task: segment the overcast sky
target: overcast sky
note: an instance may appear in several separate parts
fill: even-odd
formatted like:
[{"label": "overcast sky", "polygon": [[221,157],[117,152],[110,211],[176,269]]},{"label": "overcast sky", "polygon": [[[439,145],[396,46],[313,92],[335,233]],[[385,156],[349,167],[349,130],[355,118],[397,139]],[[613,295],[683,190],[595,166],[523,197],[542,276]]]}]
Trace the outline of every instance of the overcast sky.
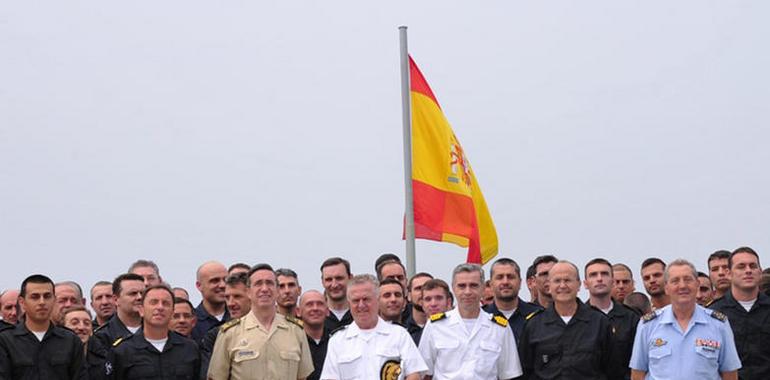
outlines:
[{"label": "overcast sky", "polygon": [[[204,260],[259,262],[296,269],[306,289],[320,287],[318,267],[324,258],[339,255],[351,260],[354,272],[372,272],[373,260],[386,250],[402,255],[403,181],[398,25],[408,25],[410,51],[432,87],[474,169],[497,227],[501,253],[527,266],[537,254],[551,253],[581,265],[596,255],[637,268],[645,257],[688,258],[703,271],[708,253],[749,244],[769,261],[770,163],[770,54],[767,47],[769,3],[765,1],[491,2],[393,1],[377,4],[362,1],[286,2],[28,2],[6,1],[0,9],[0,288],[17,287],[26,275],[40,271],[58,280],[73,279],[88,287],[99,279],[112,279],[137,258],[153,259],[170,284],[194,289],[194,270]],[[452,267],[465,259],[466,250],[452,245],[417,241],[417,269],[448,279]]]}]

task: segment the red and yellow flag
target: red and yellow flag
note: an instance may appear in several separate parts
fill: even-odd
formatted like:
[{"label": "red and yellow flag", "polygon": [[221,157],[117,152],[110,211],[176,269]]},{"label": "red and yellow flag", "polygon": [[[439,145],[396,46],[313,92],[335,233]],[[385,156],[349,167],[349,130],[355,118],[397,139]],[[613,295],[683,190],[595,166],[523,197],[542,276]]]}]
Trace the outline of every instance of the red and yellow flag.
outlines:
[{"label": "red and yellow flag", "polygon": [[418,238],[449,242],[468,248],[467,262],[484,264],[497,254],[498,250],[497,234],[490,214],[472,169],[459,142],[453,132],[427,82],[410,56],[410,84],[412,115],[412,176],[415,235]]}]

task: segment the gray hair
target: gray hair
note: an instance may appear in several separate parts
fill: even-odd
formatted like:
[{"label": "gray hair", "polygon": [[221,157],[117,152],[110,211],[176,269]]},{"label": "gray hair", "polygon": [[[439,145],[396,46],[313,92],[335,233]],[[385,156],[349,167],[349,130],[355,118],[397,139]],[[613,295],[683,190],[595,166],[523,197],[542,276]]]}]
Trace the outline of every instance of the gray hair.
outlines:
[{"label": "gray hair", "polygon": [[156,275],[160,276],[159,269],[158,265],[152,261],[148,260],[140,259],[131,264],[128,270],[128,273],[133,273],[133,270],[140,267],[151,267],[155,273]]},{"label": "gray hair", "polygon": [[694,265],[690,262],[684,259],[676,259],[668,264],[665,269],[664,274],[664,283],[668,283],[670,276],[670,268],[674,266],[688,266],[692,272],[693,278],[697,280],[698,276],[697,270]]},{"label": "gray hair", "polygon": [[348,294],[352,286],[356,285],[371,284],[373,287],[375,295],[375,298],[377,298],[379,294],[379,282],[376,277],[370,274],[358,274],[360,275],[355,275],[351,277],[347,284]]},{"label": "gray hair", "polygon": [[452,283],[454,287],[455,282],[455,278],[457,274],[462,273],[469,273],[478,272],[480,276],[480,280],[481,284],[485,284],[485,278],[484,273],[482,267],[478,264],[468,263],[464,263],[456,266],[452,273]]},{"label": "gray hair", "polygon": [[63,286],[67,286],[74,290],[77,294],[78,301],[79,300],[83,299],[83,294],[82,289],[80,285],[74,281],[63,281],[55,284],[55,287]]}]

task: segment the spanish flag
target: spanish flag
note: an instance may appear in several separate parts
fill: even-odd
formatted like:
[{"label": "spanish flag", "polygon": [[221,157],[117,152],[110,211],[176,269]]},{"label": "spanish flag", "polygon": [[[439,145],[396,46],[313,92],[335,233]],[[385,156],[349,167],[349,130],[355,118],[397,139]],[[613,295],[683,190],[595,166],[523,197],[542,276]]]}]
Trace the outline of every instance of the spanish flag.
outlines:
[{"label": "spanish flag", "polygon": [[414,61],[409,56],[410,88],[412,116],[412,178],[415,237],[419,238],[453,243],[468,248],[467,262],[484,264],[498,253],[498,243],[496,230],[476,178],[464,151],[444,115],[435,96]]}]

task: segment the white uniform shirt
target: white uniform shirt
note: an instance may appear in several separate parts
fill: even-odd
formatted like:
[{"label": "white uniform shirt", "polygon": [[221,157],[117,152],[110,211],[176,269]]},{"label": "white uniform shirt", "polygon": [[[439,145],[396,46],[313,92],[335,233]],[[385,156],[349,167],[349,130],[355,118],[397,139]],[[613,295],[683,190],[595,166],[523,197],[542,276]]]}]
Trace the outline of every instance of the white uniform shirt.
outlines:
[{"label": "white uniform shirt", "polygon": [[510,379],[521,375],[522,371],[514,336],[510,327],[500,325],[492,320],[492,315],[481,310],[476,323],[472,331],[468,331],[457,308],[446,313],[444,318],[426,323],[419,345],[419,349],[428,367],[427,375],[432,375],[434,380],[451,379],[456,380],[499,379]]},{"label": "white uniform shirt", "polygon": [[378,317],[378,322],[371,334],[363,334],[354,321],[344,329],[333,334],[329,340],[327,353],[320,378],[324,380],[329,379],[345,380],[352,379],[370,380],[380,378],[380,371],[384,363],[390,360],[400,361],[402,370],[400,378],[418,372],[424,372],[427,368],[425,363],[407,331],[403,327],[388,323]]}]

